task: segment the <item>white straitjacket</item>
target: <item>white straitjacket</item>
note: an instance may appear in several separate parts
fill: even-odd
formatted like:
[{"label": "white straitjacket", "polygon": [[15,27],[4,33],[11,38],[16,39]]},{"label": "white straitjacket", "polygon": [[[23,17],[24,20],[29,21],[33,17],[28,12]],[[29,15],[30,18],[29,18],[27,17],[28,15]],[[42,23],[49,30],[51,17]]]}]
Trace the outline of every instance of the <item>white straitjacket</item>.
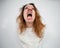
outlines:
[{"label": "white straitjacket", "polygon": [[41,39],[36,36],[36,35],[32,30],[32,28],[26,28],[25,32],[21,33],[23,34],[18,33],[19,38],[21,42],[21,44],[23,47],[24,48],[39,48],[40,43]]}]

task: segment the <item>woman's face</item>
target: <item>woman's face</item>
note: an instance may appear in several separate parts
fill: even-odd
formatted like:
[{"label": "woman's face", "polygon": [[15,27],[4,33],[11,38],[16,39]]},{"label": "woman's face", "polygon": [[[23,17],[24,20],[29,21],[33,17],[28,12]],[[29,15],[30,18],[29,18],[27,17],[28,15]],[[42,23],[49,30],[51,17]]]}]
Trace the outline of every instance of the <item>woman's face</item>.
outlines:
[{"label": "woman's face", "polygon": [[34,9],[33,5],[26,5],[24,9],[23,16],[26,23],[33,23],[35,18],[35,7]]}]

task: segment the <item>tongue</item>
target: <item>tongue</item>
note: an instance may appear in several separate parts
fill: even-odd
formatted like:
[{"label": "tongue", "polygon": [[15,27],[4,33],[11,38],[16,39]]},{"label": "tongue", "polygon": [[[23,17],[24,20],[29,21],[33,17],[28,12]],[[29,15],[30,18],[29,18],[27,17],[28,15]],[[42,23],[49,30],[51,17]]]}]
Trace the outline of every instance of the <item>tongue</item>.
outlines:
[{"label": "tongue", "polygon": [[33,18],[30,16],[27,17],[28,21],[29,20]]}]

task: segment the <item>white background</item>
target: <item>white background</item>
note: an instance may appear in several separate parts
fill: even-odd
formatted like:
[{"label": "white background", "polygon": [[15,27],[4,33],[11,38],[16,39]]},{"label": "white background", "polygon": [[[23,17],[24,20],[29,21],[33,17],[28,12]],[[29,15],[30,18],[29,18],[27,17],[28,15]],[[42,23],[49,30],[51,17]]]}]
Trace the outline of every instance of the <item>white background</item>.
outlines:
[{"label": "white background", "polygon": [[43,23],[47,25],[46,26],[45,34],[44,38],[42,42],[41,48],[60,48],[60,20],[59,22],[60,18],[60,1],[58,0],[0,0],[0,48],[21,48],[19,40],[16,34],[16,17],[17,17],[19,13],[19,9],[25,4],[31,2],[33,2],[36,6],[40,13],[41,14]]}]

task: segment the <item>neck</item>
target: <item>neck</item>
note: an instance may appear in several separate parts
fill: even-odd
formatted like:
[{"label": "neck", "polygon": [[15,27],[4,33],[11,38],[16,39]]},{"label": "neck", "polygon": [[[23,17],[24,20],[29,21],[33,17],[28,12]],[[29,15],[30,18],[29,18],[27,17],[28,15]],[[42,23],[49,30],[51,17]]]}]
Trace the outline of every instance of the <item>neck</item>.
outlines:
[{"label": "neck", "polygon": [[26,23],[26,24],[28,28],[33,27],[33,23]]}]

